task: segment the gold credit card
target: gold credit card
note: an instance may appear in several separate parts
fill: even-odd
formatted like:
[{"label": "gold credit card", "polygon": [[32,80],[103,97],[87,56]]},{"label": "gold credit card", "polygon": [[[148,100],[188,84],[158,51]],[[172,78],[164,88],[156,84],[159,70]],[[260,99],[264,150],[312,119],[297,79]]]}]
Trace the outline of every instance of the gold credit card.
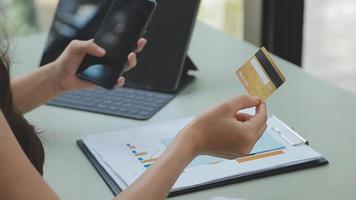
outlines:
[{"label": "gold credit card", "polygon": [[285,78],[274,62],[266,49],[263,47],[251,58],[240,68],[236,72],[238,77],[244,86],[250,96],[258,96],[262,99],[265,100],[283,84],[286,80]]}]

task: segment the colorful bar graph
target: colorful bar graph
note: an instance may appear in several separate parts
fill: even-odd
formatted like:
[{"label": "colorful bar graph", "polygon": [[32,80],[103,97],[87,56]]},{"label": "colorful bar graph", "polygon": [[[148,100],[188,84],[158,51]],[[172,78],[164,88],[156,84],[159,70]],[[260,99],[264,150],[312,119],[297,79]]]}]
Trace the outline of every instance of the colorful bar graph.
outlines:
[{"label": "colorful bar graph", "polygon": [[282,150],[276,150],[278,151],[274,151],[265,153],[257,154],[249,156],[243,157],[236,160],[240,163],[242,163],[255,160],[265,158],[274,156],[283,154],[285,152]]},{"label": "colorful bar graph", "polygon": [[137,153],[134,155],[138,157],[147,155],[147,152],[142,152],[141,153]]},{"label": "colorful bar graph", "polygon": [[132,145],[128,144],[127,145],[130,150],[136,149],[136,147]]},{"label": "colorful bar graph", "polygon": [[152,164],[148,164],[144,165],[145,168],[149,168],[151,165]]},{"label": "colorful bar graph", "polygon": [[142,160],[141,163],[145,164],[146,163],[150,163],[155,161],[157,159],[155,158],[151,158],[153,159]]},{"label": "colorful bar graph", "polygon": [[152,157],[155,155],[150,155],[150,152],[145,150],[143,147],[143,149],[139,146],[128,144],[126,144],[128,148],[133,154],[137,159],[146,169],[150,167],[156,159],[156,158]]}]

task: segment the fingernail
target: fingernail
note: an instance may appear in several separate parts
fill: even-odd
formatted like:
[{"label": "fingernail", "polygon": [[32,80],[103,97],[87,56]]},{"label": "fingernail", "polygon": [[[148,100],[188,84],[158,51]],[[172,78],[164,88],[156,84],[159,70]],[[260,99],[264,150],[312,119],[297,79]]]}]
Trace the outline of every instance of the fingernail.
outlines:
[{"label": "fingernail", "polygon": [[124,77],[120,77],[119,80],[119,82],[124,83],[126,79]]},{"label": "fingernail", "polygon": [[124,85],[125,83],[125,78],[123,77],[121,77],[119,78],[117,84],[118,82],[118,86],[120,86],[120,87]]}]

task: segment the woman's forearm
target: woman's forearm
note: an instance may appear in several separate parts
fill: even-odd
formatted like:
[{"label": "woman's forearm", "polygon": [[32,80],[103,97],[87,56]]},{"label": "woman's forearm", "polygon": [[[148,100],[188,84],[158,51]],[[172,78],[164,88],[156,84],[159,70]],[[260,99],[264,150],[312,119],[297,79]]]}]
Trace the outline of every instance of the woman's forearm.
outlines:
[{"label": "woman's forearm", "polygon": [[25,113],[31,110],[53,98],[57,96],[60,92],[58,88],[53,84],[56,77],[54,67],[52,63],[48,64],[35,70],[29,74],[23,76],[13,80],[12,83],[12,90],[13,94],[14,102],[16,106],[20,112]]},{"label": "woman's forearm", "polygon": [[187,165],[197,156],[197,148],[193,142],[192,138],[189,138],[191,134],[181,132],[174,141],[169,147],[153,165],[134,183],[122,193],[114,199],[117,200],[161,200],[165,199],[179,176]]}]

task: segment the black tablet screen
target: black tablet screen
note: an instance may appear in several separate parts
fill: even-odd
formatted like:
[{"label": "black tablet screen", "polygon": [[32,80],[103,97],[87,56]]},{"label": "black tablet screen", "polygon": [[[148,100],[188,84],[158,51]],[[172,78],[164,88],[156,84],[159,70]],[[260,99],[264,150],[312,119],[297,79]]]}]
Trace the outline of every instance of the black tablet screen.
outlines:
[{"label": "black tablet screen", "polygon": [[142,53],[138,55],[138,64],[136,68],[126,74],[127,80],[127,84],[145,88],[167,91],[173,91],[177,89],[186,54],[190,38],[195,21],[196,15],[199,5],[199,0],[157,0],[158,6],[153,20],[145,36],[148,40],[148,44]]}]

